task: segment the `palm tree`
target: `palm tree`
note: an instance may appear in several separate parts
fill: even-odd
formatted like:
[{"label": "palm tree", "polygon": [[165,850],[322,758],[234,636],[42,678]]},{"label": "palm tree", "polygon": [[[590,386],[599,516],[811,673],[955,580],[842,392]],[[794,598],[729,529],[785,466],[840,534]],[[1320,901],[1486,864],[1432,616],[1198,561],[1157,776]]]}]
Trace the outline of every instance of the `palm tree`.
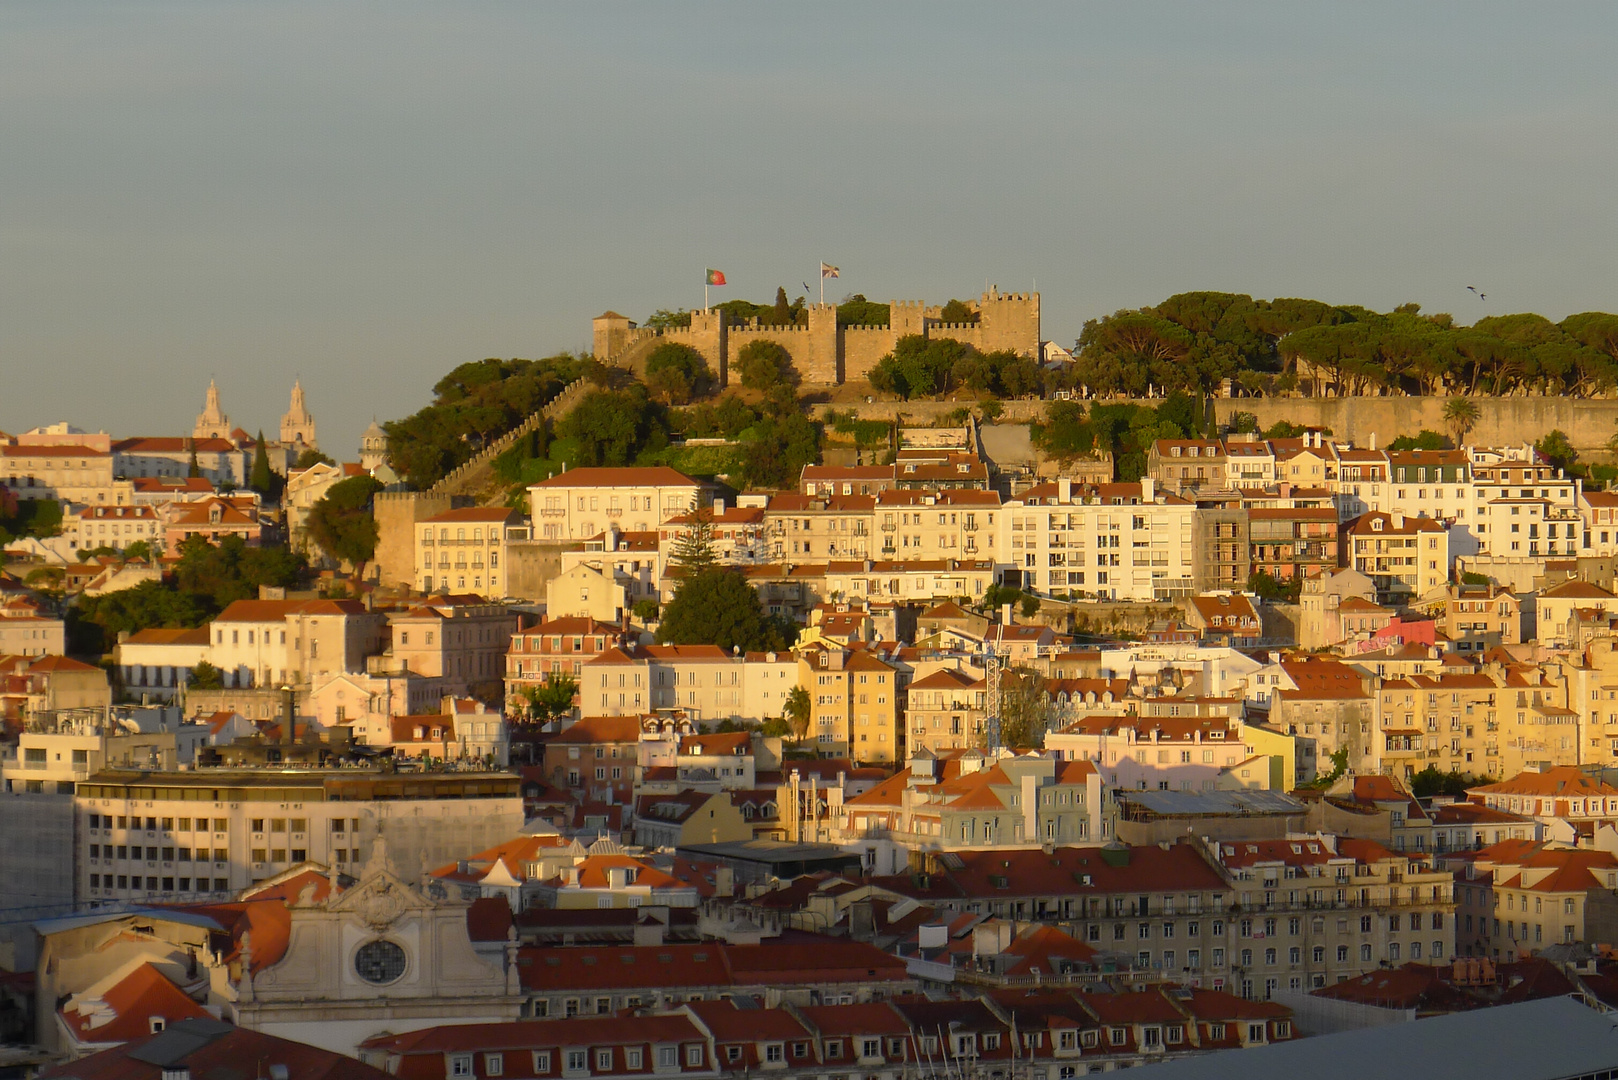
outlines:
[{"label": "palm tree", "polygon": [[1443,415],[1446,423],[1454,434],[1454,440],[1457,447],[1462,445],[1467,434],[1479,419],[1479,409],[1475,402],[1465,397],[1452,397],[1446,403]]},{"label": "palm tree", "polygon": [[788,693],[785,705],[784,714],[797,738],[801,740],[807,736],[810,724],[811,702],[807,690],[801,686],[794,686]]}]

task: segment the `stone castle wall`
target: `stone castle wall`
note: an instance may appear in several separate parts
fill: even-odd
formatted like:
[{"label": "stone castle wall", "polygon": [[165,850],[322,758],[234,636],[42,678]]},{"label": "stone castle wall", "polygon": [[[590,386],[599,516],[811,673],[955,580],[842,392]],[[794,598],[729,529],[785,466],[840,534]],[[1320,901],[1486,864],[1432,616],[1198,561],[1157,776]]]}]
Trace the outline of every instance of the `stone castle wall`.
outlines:
[{"label": "stone castle wall", "polygon": [[[1451,432],[1443,417],[1447,398],[1439,396],[1381,396],[1373,397],[1257,398],[1216,399],[1214,406],[1221,424],[1237,412],[1254,413],[1262,430],[1282,420],[1306,426],[1330,428],[1336,437],[1351,438],[1361,446],[1369,445],[1374,436],[1379,447],[1402,435],[1414,435],[1424,428],[1444,434]],[[1559,428],[1585,457],[1604,458],[1607,442],[1618,430],[1618,400],[1535,397],[1472,398],[1479,411],[1479,419],[1467,435],[1467,442],[1482,445],[1518,445],[1537,441],[1550,431]]]},{"label": "stone castle wall", "polygon": [[889,326],[837,326],[835,304],[810,304],[807,326],[760,326],[755,318],[744,324],[727,324],[721,311],[692,312],[690,326],[659,331],[640,328],[612,311],[594,320],[593,337],[597,358],[641,371],[650,348],[661,342],[685,344],[701,354],[726,386],[734,381],[730,371],[741,349],[753,341],[771,341],[786,350],[802,381],[812,385],[832,385],[865,379],[878,361],[892,350],[900,337],[915,335],[964,341],[984,351],[1007,350],[1036,359],[1041,348],[1039,294],[1002,294],[991,288],[972,305],[981,317],[978,323],[946,324],[939,319],[941,308],[916,301],[891,301]]},{"label": "stone castle wall", "polygon": [[415,524],[428,518],[455,508],[473,505],[474,500],[468,496],[429,492],[379,492],[373,498],[373,515],[378,525],[378,542],[373,563],[377,570],[379,581],[383,586],[408,587],[414,586],[416,571]]}]

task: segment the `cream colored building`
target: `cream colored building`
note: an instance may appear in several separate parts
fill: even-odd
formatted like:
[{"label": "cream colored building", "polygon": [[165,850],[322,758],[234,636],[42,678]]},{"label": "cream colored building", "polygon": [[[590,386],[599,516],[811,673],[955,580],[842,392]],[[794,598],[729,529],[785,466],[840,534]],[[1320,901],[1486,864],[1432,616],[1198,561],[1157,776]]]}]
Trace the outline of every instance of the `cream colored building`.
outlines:
[{"label": "cream colored building", "polygon": [[818,642],[798,651],[798,681],[810,695],[811,717],[808,735],[822,755],[852,757],[856,762],[888,764],[902,759],[904,752],[902,671],[868,651],[843,649]]},{"label": "cream colored building", "polygon": [[230,604],[210,625],[210,639],[206,659],[223,673],[226,687],[274,688],[284,685],[305,686],[339,673],[364,671],[367,657],[381,653],[387,619],[353,600],[243,600]]},{"label": "cream colored building", "polygon": [[919,559],[996,560],[998,556],[999,529],[995,518],[1001,514],[1001,499],[997,492],[966,489],[931,491],[912,489],[894,489],[880,492],[874,512],[879,543],[876,557],[887,560],[909,561]]},{"label": "cream colored building", "polygon": [[963,559],[917,559],[906,561],[834,561],[824,565],[824,595],[834,600],[873,601],[925,604],[946,600],[978,601],[995,582],[997,564],[991,558]]},{"label": "cream colored building", "polygon": [[684,513],[697,504],[703,485],[667,466],[648,467],[571,469],[529,487],[530,511],[536,539],[581,541],[596,537],[614,526],[622,531],[653,532],[664,521]]},{"label": "cream colored building", "polygon": [[630,606],[630,580],[616,571],[610,564],[604,568],[601,564],[578,560],[546,584],[546,613],[552,617],[587,617],[599,622],[618,624]]},{"label": "cream colored building", "polygon": [[498,688],[503,680],[506,654],[519,622],[516,612],[473,595],[435,596],[388,616],[390,643],[387,653],[370,666],[378,672],[402,670],[443,681],[442,693],[461,696],[480,690],[479,696],[494,700],[502,696]]},{"label": "cream colored building", "polygon": [[906,720],[908,730],[907,751],[912,754],[923,750],[931,752],[976,748],[984,742],[987,685],[979,670],[941,668],[911,681],[906,688],[908,706]]},{"label": "cream colored building", "polygon": [[312,509],[337,482],[366,474],[366,470],[354,464],[331,464],[320,462],[307,468],[291,471],[282,494],[280,503],[284,517],[284,526],[289,546],[298,551],[310,551],[312,542],[308,534],[307,522]]},{"label": "cream colored building", "polygon": [[829,560],[874,559],[879,553],[873,525],[876,496],[810,496],[783,492],[771,498],[764,514],[764,530],[771,560],[787,563],[823,563]]},{"label": "cream colored building", "polygon": [[520,514],[513,510],[487,507],[467,507],[449,510],[417,523],[415,527],[418,556],[416,579],[424,593],[469,593],[498,600],[509,595],[508,530],[521,528],[524,524]]},{"label": "cream colored building", "polygon": [[0,606],[0,656],[38,657],[65,654],[65,620],[42,617],[35,606],[19,604]]},{"label": "cream colored building", "polygon": [[[658,600],[665,584],[662,578],[662,557],[657,533],[624,532],[615,527],[601,535],[584,541],[582,550],[567,550],[560,553],[561,577],[546,584],[547,613],[553,616],[590,614],[601,621],[616,622],[641,599]],[[593,570],[594,574],[568,576],[580,566]],[[607,611],[610,605],[620,610],[610,614],[592,614]],[[592,582],[601,582],[603,587],[591,590]],[[671,589],[663,599],[673,598]]]},{"label": "cream colored building", "polygon": [[0,445],[0,483],[21,501],[44,499],[92,505],[118,505],[133,502],[133,488],[127,481],[115,483],[113,454],[79,446],[56,445]]},{"label": "cream colored building", "polygon": [[1442,590],[1449,579],[1449,532],[1445,526],[1431,519],[1371,511],[1344,526],[1349,565],[1372,579],[1379,604],[1411,602]]},{"label": "cream colored building", "polygon": [[105,547],[121,550],[136,542],[146,542],[154,556],[162,554],[162,522],[157,508],[147,505],[98,505],[75,506],[63,515],[62,529],[71,549],[90,550]]},{"label": "cream colored building", "polygon": [[1194,592],[1195,545],[1192,540],[1196,506],[1184,498],[1161,493],[1149,477],[1135,484],[1076,485],[1066,479],[1036,486],[1005,505],[999,521],[1002,562],[1010,565],[1007,583],[1019,583],[1027,590],[1047,594],[1059,593],[1097,598],[1144,601],[1182,599]]},{"label": "cream colored building", "polygon": [[363,770],[200,769],[184,772],[105,771],[91,775],[75,791],[77,896],[89,900],[159,899],[195,892],[234,892],[307,860],[348,869],[364,862],[384,834],[392,855],[416,867],[442,865],[515,834],[524,823],[518,777],[497,773],[384,774]]}]

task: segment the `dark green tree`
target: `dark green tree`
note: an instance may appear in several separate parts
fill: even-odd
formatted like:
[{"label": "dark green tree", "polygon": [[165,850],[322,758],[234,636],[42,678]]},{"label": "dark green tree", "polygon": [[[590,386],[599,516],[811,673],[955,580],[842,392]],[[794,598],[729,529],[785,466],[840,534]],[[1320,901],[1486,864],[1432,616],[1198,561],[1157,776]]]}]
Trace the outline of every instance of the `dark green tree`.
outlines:
[{"label": "dark green tree", "polygon": [[525,688],[521,693],[526,705],[528,721],[539,724],[546,724],[571,714],[574,707],[574,699],[578,692],[578,683],[571,675],[551,673],[542,684]]},{"label": "dark green tree", "polygon": [[1565,470],[1573,465],[1578,456],[1566,434],[1559,429],[1553,429],[1535,443],[1535,449],[1554,467]]},{"label": "dark green tree", "polygon": [[670,559],[674,566],[678,568],[682,577],[695,577],[716,564],[717,556],[714,545],[713,512],[711,504],[699,503],[689,507],[687,524],[676,540]]},{"label": "dark green tree", "polygon": [[317,449],[308,448],[301,452],[292,468],[299,470],[310,468],[317,464],[336,465],[335,460]]},{"label": "dark green tree", "polygon": [[821,432],[819,425],[796,411],[785,416],[767,419],[752,428],[754,437],[746,441],[743,475],[747,487],[780,489],[795,487],[804,466],[818,461],[820,456]]},{"label": "dark green tree", "polygon": [[556,431],[559,438],[571,439],[577,448],[579,460],[566,462],[571,465],[588,467],[629,465],[644,451],[661,449],[669,444],[665,410],[650,399],[645,387],[637,384],[622,391],[597,390],[589,393],[558,423]]},{"label": "dark green tree", "polygon": [[742,386],[751,389],[765,391],[775,386],[795,384],[797,380],[790,356],[784,347],[775,342],[761,339],[750,342],[738,352],[736,364]]},{"label": "dark green tree", "polygon": [[305,568],[303,558],[282,547],[250,547],[238,534],[225,537],[216,545],[195,534],[180,545],[175,572],[177,586],[210,607],[210,615],[236,600],[256,598],[261,586],[296,587]]},{"label": "dark green tree", "polygon": [[262,430],[257,435],[254,459],[249,478],[248,487],[266,498],[272,498],[279,493],[278,475],[271,468],[268,456],[266,443]]},{"label": "dark green tree", "polygon": [[658,620],[660,606],[657,600],[647,597],[636,601],[632,608],[632,615],[643,624]]},{"label": "dark green tree", "polygon": [[664,342],[651,351],[645,366],[645,382],[647,387],[669,404],[683,404],[695,397],[703,397],[711,391],[714,381],[713,374],[703,356],[695,348],[674,342]]},{"label": "dark green tree", "polygon": [[783,710],[783,717],[787,722],[793,735],[800,740],[808,736],[812,714],[810,694],[802,685],[795,685],[788,691]]},{"label": "dark green tree", "polygon": [[205,660],[201,660],[196,665],[186,683],[188,688],[196,690],[216,690],[223,689],[223,673],[215,666]]},{"label": "dark green tree", "polygon": [[670,602],[666,605],[658,631],[658,641],[667,644],[714,644],[728,652],[735,648],[745,651],[784,650],[791,645],[796,628],[764,613],[757,592],[742,574],[733,570],[715,567],[684,579]]},{"label": "dark green tree", "polygon": [[1401,436],[1389,442],[1387,449],[1391,451],[1424,450],[1440,450],[1446,448],[1447,442],[1444,436],[1429,429],[1423,429],[1415,436]]},{"label": "dark green tree", "polygon": [[792,308],[785,292],[784,287],[778,286],[771,317],[771,324],[777,326],[785,326],[792,325],[794,321]]},{"label": "dark green tree", "polygon": [[952,299],[940,308],[939,321],[946,324],[977,324],[980,320],[980,314],[968,304],[958,299]]},{"label": "dark green tree", "polygon": [[891,319],[890,305],[869,302],[863,294],[852,294],[837,306],[837,320],[840,326],[889,326]]},{"label": "dark green tree", "polygon": [[308,524],[310,536],[332,558],[352,565],[356,576],[362,576],[365,565],[373,558],[379,536],[378,526],[372,513],[372,497],[382,486],[371,476],[357,476],[335,483],[310,509]]}]

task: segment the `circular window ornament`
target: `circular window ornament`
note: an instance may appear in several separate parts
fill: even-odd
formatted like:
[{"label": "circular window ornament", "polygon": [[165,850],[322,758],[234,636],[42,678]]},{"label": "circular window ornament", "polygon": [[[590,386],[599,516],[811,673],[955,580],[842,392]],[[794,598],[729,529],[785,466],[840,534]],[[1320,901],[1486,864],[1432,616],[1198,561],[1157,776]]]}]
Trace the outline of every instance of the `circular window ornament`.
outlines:
[{"label": "circular window ornament", "polygon": [[385,940],[374,940],[360,947],[355,956],[355,971],[362,980],[375,985],[383,985],[396,981],[404,974],[407,960],[405,950],[395,943]]}]

